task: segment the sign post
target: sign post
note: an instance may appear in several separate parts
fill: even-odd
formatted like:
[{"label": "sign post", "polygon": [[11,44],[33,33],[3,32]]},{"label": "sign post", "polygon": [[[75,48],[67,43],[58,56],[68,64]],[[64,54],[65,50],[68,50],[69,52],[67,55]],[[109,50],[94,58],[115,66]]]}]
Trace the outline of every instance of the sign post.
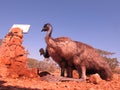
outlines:
[{"label": "sign post", "polygon": [[23,30],[24,35],[25,34],[28,33],[30,26],[29,24],[13,24],[13,25],[10,30],[9,32],[10,32],[12,28],[21,28],[19,29]]}]

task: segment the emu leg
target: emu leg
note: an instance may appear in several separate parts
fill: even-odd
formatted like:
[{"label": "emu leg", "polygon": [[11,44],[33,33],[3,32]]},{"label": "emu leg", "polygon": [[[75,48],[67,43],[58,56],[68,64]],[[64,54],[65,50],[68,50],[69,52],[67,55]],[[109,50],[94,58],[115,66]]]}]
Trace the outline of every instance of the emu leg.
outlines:
[{"label": "emu leg", "polygon": [[67,77],[72,78],[73,77],[72,72],[73,71],[72,67],[68,66],[66,69],[67,73]]},{"label": "emu leg", "polygon": [[81,78],[85,80],[86,80],[86,67],[85,66],[81,66],[82,75]]},{"label": "emu leg", "polygon": [[77,69],[79,76],[80,79],[82,75],[82,73],[81,69]]},{"label": "emu leg", "polygon": [[65,77],[64,76],[65,68],[61,68],[61,76]]},{"label": "emu leg", "polygon": [[73,57],[73,62],[74,66],[73,64],[74,67],[77,71],[79,75],[79,78],[83,77],[82,76],[82,69],[80,65],[80,61],[79,56],[78,57],[77,55]]},{"label": "emu leg", "polygon": [[60,65],[61,69],[61,76],[65,77],[64,76],[65,72],[66,62],[63,60],[62,60]]}]

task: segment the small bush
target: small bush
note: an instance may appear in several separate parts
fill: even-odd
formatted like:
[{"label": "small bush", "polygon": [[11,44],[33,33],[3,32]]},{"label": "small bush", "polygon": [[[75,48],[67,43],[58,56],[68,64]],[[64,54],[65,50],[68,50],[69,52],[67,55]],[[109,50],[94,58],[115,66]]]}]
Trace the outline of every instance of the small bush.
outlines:
[{"label": "small bush", "polygon": [[57,67],[55,63],[53,62],[52,61],[52,60],[45,61],[47,60],[40,61],[30,58],[28,58],[28,60],[27,65],[31,68],[37,68],[41,71],[43,71],[54,72],[55,71]]},{"label": "small bush", "polygon": [[54,72],[56,69],[56,65],[53,63],[49,63],[44,61],[40,61],[38,65],[39,70],[42,71]]},{"label": "small bush", "polygon": [[104,57],[104,60],[108,63],[110,67],[114,74],[115,73],[120,73],[120,68],[118,69],[120,62],[116,59],[118,58],[110,58]]},{"label": "small bush", "polygon": [[116,67],[113,72],[119,74],[120,74],[120,67]]},{"label": "small bush", "polygon": [[29,68],[37,68],[38,66],[39,61],[35,59],[29,58],[28,59],[27,64]]}]

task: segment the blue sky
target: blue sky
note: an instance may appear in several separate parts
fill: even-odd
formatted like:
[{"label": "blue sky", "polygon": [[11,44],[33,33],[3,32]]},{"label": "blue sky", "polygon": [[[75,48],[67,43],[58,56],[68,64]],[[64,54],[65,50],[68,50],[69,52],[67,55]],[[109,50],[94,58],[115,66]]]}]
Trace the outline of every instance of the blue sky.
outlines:
[{"label": "blue sky", "polygon": [[23,44],[27,51],[28,49],[30,54],[29,57],[41,60],[43,59],[43,57],[39,55],[39,48],[43,47],[45,49],[46,45],[44,38],[46,34],[47,33],[42,33],[41,30],[44,24],[48,22],[52,24],[53,26],[53,30],[52,37],[55,37],[53,38],[64,36],[69,37],[74,40],[80,41],[88,44],[96,48],[117,53],[113,56],[116,57],[120,60],[120,0],[0,0],[0,38],[4,38],[5,34],[6,35],[13,24],[30,24],[31,26],[28,34],[24,34],[24,40]]}]

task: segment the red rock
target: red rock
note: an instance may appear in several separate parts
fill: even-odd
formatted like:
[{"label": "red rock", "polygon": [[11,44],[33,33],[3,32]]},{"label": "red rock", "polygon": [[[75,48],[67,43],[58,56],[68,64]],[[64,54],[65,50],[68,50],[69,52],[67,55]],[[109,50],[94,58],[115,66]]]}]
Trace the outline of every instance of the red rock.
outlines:
[{"label": "red rock", "polygon": [[9,76],[8,75],[8,70],[5,65],[0,65],[0,76],[5,77]]},{"label": "red rock", "polygon": [[9,44],[10,45],[14,45],[12,44],[17,45],[23,44],[22,43],[22,39],[21,38],[17,36],[13,36],[11,39],[11,40]]},{"label": "red rock", "polygon": [[23,38],[23,33],[21,29],[19,28],[12,28],[10,32],[16,36],[19,36],[17,37]]},{"label": "red rock", "polygon": [[16,61],[26,63],[27,61],[27,57],[25,56],[18,56],[17,58],[16,56]]},{"label": "red rock", "polygon": [[15,50],[15,54],[16,56],[20,56],[25,54],[25,51],[23,47],[21,46],[17,46]]},{"label": "red rock", "polygon": [[0,76],[4,77],[8,77],[17,78],[22,76],[29,77],[36,77],[37,75],[37,73],[35,69],[33,70],[32,70],[28,68],[26,62],[27,64],[27,57],[25,49],[22,45],[23,37],[23,33],[21,29],[17,28],[13,28],[5,37],[5,38],[0,48],[0,53],[1,51],[0,56]]},{"label": "red rock", "polygon": [[89,78],[89,82],[96,84],[100,83],[102,80],[99,74],[96,73],[96,74],[91,75]]}]

